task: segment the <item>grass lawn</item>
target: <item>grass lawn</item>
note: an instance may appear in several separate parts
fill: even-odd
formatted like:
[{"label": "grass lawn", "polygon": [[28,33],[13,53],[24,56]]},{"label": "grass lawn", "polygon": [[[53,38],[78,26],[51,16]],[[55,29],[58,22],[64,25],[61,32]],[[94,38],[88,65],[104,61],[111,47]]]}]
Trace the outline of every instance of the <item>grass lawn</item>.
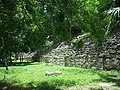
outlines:
[{"label": "grass lawn", "polygon": [[[63,89],[67,87],[82,86],[88,85],[92,83],[102,82],[113,83],[117,86],[117,89],[113,89],[116,90],[120,90],[120,73],[119,73],[115,71],[99,71],[91,69],[85,69],[77,67],[67,67],[57,66],[53,66],[49,64],[41,63],[31,63],[27,64],[20,64],[15,66],[11,66],[9,67],[9,71],[6,71],[4,67],[0,67],[0,90],[59,90],[60,88]],[[45,76],[45,72],[48,71],[54,71],[57,70],[62,72],[62,74],[61,75],[57,75]],[[95,90],[104,90],[102,89],[92,89]],[[83,90],[81,89],[80,89],[78,90]],[[5,75],[5,80],[4,78]]]}]

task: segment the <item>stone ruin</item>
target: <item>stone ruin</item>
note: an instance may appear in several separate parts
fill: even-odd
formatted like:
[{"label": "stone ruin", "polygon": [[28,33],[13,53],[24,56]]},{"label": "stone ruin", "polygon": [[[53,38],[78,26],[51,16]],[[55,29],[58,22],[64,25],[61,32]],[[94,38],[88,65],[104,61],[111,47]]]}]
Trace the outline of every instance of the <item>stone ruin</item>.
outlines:
[{"label": "stone ruin", "polygon": [[103,44],[101,49],[100,52],[96,52],[96,49],[95,51],[94,46],[92,40],[89,38],[84,38],[83,40],[84,44],[83,48],[78,49],[74,49],[72,46],[68,45],[67,46],[64,42],[62,43],[56,48],[52,50],[48,54],[44,55],[43,54],[42,60],[46,61],[44,62],[52,63],[54,65],[71,66],[75,66],[88,68],[92,68],[108,70],[116,69],[119,65],[120,67],[120,29],[116,31],[113,31],[110,38]]}]

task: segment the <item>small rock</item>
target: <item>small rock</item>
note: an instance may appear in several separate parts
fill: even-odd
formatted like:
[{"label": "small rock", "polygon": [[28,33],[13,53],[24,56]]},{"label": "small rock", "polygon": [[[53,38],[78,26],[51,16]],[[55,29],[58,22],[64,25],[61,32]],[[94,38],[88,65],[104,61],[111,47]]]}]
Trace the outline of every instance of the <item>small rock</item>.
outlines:
[{"label": "small rock", "polygon": [[63,73],[59,71],[46,71],[45,74],[46,76],[53,75],[59,75]]}]

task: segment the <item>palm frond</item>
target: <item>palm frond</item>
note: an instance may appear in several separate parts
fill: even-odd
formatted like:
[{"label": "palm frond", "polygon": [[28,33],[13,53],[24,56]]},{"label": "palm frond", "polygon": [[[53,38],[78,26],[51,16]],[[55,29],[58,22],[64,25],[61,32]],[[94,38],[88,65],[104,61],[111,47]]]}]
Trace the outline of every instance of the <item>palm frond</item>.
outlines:
[{"label": "palm frond", "polygon": [[117,8],[113,8],[104,12],[107,16],[111,16],[113,18],[120,18],[120,7],[115,7]]}]

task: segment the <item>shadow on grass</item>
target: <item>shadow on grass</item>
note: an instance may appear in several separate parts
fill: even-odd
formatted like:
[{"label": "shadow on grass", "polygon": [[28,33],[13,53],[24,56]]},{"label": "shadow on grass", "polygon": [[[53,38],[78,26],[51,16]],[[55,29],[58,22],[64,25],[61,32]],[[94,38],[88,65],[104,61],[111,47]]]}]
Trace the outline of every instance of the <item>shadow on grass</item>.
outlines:
[{"label": "shadow on grass", "polygon": [[111,82],[116,84],[114,85],[120,87],[120,77],[116,76],[118,75],[114,75],[110,74],[112,75],[107,74],[109,75],[98,74],[107,82]]},{"label": "shadow on grass", "polygon": [[[33,65],[37,65],[33,63],[36,63],[34,62],[12,62],[11,64],[10,62],[8,66],[22,66]],[[4,64],[0,64],[0,67],[4,67]]]},{"label": "shadow on grass", "polygon": [[36,87],[33,86],[32,83],[27,84],[30,85],[28,87],[24,87],[19,85],[20,86],[16,85],[12,85],[14,84],[3,82],[5,81],[0,81],[0,90],[62,90],[53,85],[49,85],[49,83],[47,82],[43,82]]},{"label": "shadow on grass", "polygon": [[23,87],[23,85],[15,85],[11,83],[7,83],[9,82],[2,80],[4,81],[0,81],[0,90],[63,90],[59,88],[61,87],[59,86],[73,86],[77,83],[75,81],[69,80],[59,79],[61,80],[57,79],[53,79],[55,80],[51,80],[49,83],[49,81],[45,81],[37,84],[36,82],[32,81],[27,84],[26,83],[26,87]]},{"label": "shadow on grass", "polygon": [[16,63],[11,64],[14,66],[24,66],[31,65],[35,65],[34,62],[18,62]]}]

